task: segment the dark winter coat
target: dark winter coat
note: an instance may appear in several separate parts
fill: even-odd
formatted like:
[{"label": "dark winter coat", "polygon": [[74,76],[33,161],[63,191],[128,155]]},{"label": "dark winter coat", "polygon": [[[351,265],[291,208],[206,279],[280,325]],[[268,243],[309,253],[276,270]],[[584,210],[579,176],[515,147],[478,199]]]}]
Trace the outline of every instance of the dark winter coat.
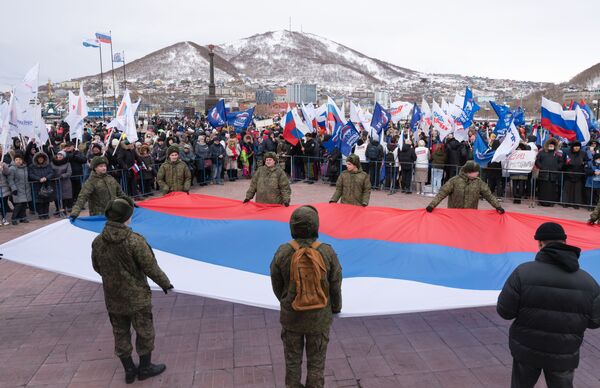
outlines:
[{"label": "dark winter coat", "polygon": [[565,172],[565,179],[571,181],[580,181],[584,180],[585,176],[586,158],[586,154],[581,150],[578,152],[574,152],[572,146],[570,150],[565,156],[564,161],[563,168]]},{"label": "dark winter coat", "polygon": [[80,179],[83,175],[83,166],[87,163],[87,159],[85,155],[77,150],[72,151],[74,152],[68,152],[66,158],[70,164],[71,168],[72,177]]},{"label": "dark winter coat", "polygon": [[127,226],[121,223],[107,221],[101,234],[96,237],[92,244],[92,264],[94,269],[102,278],[105,303],[109,313],[127,315],[146,308],[151,308],[151,291],[147,280],[148,276],[163,289],[169,288],[171,284],[169,279],[159,267],[153,252],[144,237],[134,232]]},{"label": "dark winter coat", "polygon": [[[50,186],[56,193],[56,182],[54,179],[54,172],[50,164],[48,156],[44,153],[40,152],[33,157],[32,163],[29,167],[29,180],[33,183],[32,188],[35,201],[41,203],[50,202],[54,200],[54,194],[50,197],[44,197],[39,195],[40,189],[44,186]],[[42,163],[38,163],[38,158],[43,156],[44,160]],[[46,182],[42,183],[39,180],[46,177]]]},{"label": "dark winter coat", "polygon": [[[296,288],[294,284],[290,284],[290,271],[291,261],[294,251],[290,244],[285,243],[280,246],[275,254],[270,266],[270,272],[273,291],[280,303],[280,321],[283,328],[296,333],[319,333],[328,332],[332,321],[332,314],[341,312],[342,306],[342,295],[341,291],[342,277],[342,269],[334,249],[328,244],[323,243],[317,249],[322,255],[326,268],[326,279],[322,280],[328,293],[328,305],[322,309],[306,311],[295,311],[292,307],[292,303],[296,296]],[[291,235],[301,247],[309,246],[317,239],[319,222],[317,213],[309,207],[304,206],[295,210],[290,221]]]},{"label": "dark winter coat", "polygon": [[[558,171],[561,171],[563,166],[563,159],[557,151],[558,143],[555,139],[549,139],[544,145],[544,149],[537,154],[535,165],[539,170],[538,180],[543,181],[549,181],[558,182],[560,177]],[[555,150],[550,152],[548,146],[553,143],[555,146]]]},{"label": "dark winter coat", "polygon": [[438,143],[431,146],[431,160],[432,168],[440,169],[444,168],[447,161],[447,155],[444,148],[444,144]]},{"label": "dark winter coat", "polygon": [[413,167],[416,160],[416,154],[413,146],[409,144],[403,144],[402,148],[398,152],[398,162],[399,160],[401,170],[411,170]]},{"label": "dark winter coat", "polygon": [[553,241],[538,252],[534,261],[519,265],[508,278],[498,299],[497,312],[505,319],[515,319],[510,329],[509,344],[513,357],[519,362],[536,367],[559,371],[575,369],[579,362],[579,350],[586,328],[600,328],[600,287],[590,275],[579,267],[580,248]]},{"label": "dark winter coat", "polygon": [[369,162],[379,162],[383,161],[384,157],[384,150],[380,143],[376,140],[372,140],[370,144],[367,147],[366,153],[366,157]]},{"label": "dark winter coat", "polygon": [[72,174],[72,170],[71,165],[65,157],[63,160],[59,161],[55,159],[52,162],[51,166],[54,172],[54,176],[58,180],[58,184],[55,188],[61,187],[60,188],[57,193],[57,198],[59,197],[63,199],[72,199],[73,195],[71,178]]},{"label": "dark winter coat", "polygon": [[89,215],[104,215],[106,207],[109,201],[118,197],[122,197],[126,196],[118,182],[110,174],[99,174],[92,170],[90,177],[85,181],[73,207],[71,215],[78,216],[85,203],[89,201]]},{"label": "dark winter coat", "polygon": [[452,139],[447,142],[446,146],[447,160],[447,164],[451,166],[462,166],[466,160],[467,154],[464,144],[461,143],[455,139]]}]

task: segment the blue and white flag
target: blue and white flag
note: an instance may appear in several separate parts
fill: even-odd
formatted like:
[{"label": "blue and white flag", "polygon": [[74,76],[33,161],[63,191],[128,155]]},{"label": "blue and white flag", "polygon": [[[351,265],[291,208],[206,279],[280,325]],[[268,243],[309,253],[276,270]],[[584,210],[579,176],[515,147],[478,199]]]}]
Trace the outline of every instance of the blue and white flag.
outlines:
[{"label": "blue and white flag", "polygon": [[471,90],[467,87],[465,92],[465,96],[462,108],[463,112],[459,120],[464,128],[467,129],[472,125],[472,121],[474,116],[476,112],[480,110],[480,106],[474,101],[473,95]]},{"label": "blue and white flag", "polygon": [[99,48],[99,42],[95,39],[87,39],[83,41],[83,45],[84,47]]},{"label": "blue and white flag", "polygon": [[410,125],[411,130],[416,133],[418,130],[419,125],[422,118],[422,114],[420,109],[418,105],[415,103],[413,105],[412,115]]},{"label": "blue and white flag", "polygon": [[391,114],[386,110],[376,101],[374,109],[371,123],[371,127],[375,130],[379,138],[380,142],[382,141],[383,135],[391,120]]},{"label": "blue and white flag", "polygon": [[244,111],[227,113],[227,122],[229,126],[233,126],[238,133],[242,130],[246,130],[253,119],[254,107]]},{"label": "blue and white flag", "polygon": [[224,127],[227,123],[227,118],[225,110],[225,103],[222,98],[208,113],[208,117],[207,118],[210,124],[214,128]]},{"label": "blue and white flag", "polygon": [[520,126],[525,125],[525,114],[524,109],[520,106],[519,106],[512,112],[514,119],[513,117],[513,121],[516,126]]},{"label": "blue and white flag", "polygon": [[513,122],[513,115],[508,106],[503,105],[499,105],[492,101],[490,101],[490,104],[494,110],[498,117],[498,120],[493,132],[498,136],[502,136],[506,133],[510,126]]},{"label": "blue and white flag", "polygon": [[476,133],[476,139],[473,145],[473,149],[474,153],[473,152],[474,161],[482,167],[487,166],[492,159],[494,155],[494,151],[488,146],[482,138],[478,131]]},{"label": "blue and white flag", "polygon": [[346,157],[352,153],[352,149],[359,139],[360,135],[358,131],[350,119],[341,129],[339,138],[340,140],[340,150],[342,154]]},{"label": "blue and white flag", "polygon": [[515,125],[511,122],[509,129],[500,145],[495,152],[492,159],[492,162],[499,162],[503,161],[518,147],[520,140],[520,135]]}]

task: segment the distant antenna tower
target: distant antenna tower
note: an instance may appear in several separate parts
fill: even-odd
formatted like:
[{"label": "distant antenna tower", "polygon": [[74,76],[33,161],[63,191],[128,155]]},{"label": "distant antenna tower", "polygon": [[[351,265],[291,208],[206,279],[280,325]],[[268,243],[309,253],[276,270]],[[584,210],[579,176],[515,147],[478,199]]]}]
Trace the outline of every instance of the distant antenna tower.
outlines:
[{"label": "distant antenna tower", "polygon": [[292,30],[291,25],[291,21],[292,19],[290,15],[289,20],[289,32],[293,31]]}]

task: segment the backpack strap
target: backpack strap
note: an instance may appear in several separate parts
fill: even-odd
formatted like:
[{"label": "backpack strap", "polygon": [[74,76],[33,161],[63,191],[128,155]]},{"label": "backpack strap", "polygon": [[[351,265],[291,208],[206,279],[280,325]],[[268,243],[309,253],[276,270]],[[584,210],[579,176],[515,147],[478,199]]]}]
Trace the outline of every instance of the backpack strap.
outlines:
[{"label": "backpack strap", "polygon": [[291,240],[287,243],[295,250],[293,251],[298,251],[300,249],[300,245],[294,240]]},{"label": "backpack strap", "polygon": [[311,244],[311,248],[315,249],[316,250],[322,243],[318,241],[316,241]]}]

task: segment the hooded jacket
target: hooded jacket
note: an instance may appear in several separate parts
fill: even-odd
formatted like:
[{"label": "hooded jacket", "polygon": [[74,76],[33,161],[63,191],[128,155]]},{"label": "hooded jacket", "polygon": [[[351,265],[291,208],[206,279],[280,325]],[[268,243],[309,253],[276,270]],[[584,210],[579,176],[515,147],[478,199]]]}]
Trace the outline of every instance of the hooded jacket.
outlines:
[{"label": "hooded jacket", "polygon": [[452,178],[442,186],[439,192],[429,205],[435,208],[445,197],[449,197],[448,202],[448,208],[464,208],[477,209],[481,195],[495,208],[499,208],[500,204],[496,198],[491,192],[488,185],[479,178],[468,178],[467,173],[480,171],[480,166],[473,161],[468,161],[461,169],[459,175]]},{"label": "hooded jacket", "polygon": [[[552,137],[545,142],[543,151],[539,152],[537,155],[535,165],[539,169],[538,180],[543,181],[556,181],[560,178],[557,172],[562,170],[563,164],[563,160],[558,153],[558,141]],[[552,143],[554,146],[554,151],[550,151],[549,147]]]},{"label": "hooded jacket", "polygon": [[[322,255],[326,268],[326,278],[324,284],[328,302],[327,306],[321,309],[306,311],[296,311],[291,307],[296,295],[296,288],[294,283],[290,283],[290,274],[291,260],[295,250],[286,242],[278,248],[271,263],[270,270],[273,291],[280,303],[280,321],[284,329],[298,333],[319,333],[328,332],[332,321],[332,314],[341,312],[342,305],[341,285],[342,281],[342,269],[335,251],[329,244],[322,243],[317,249]],[[310,246],[318,237],[319,220],[317,210],[311,206],[301,206],[293,212],[290,221],[290,227],[292,238],[302,247]]]},{"label": "hooded jacket", "polygon": [[519,362],[536,367],[560,371],[576,369],[579,362],[579,350],[586,328],[600,328],[600,287],[590,275],[579,267],[580,248],[557,242],[552,242],[543,247],[536,256],[535,261],[522,264],[515,269],[507,280],[498,298],[497,309],[499,315],[505,319],[515,319],[510,329],[509,344],[513,357]]},{"label": "hooded jacket", "polygon": [[[32,163],[29,167],[29,180],[34,184],[32,189],[36,202],[49,202],[53,200],[54,196],[51,198],[44,197],[39,195],[39,191],[43,185],[48,185],[56,192],[57,188],[56,185],[56,181],[52,180],[54,177],[54,172],[50,164],[48,155],[42,152],[37,152],[32,159]],[[40,156],[44,159],[42,163],[37,163]],[[46,181],[42,184],[39,180],[46,177]]]},{"label": "hooded jacket", "polygon": [[24,164],[18,167],[16,164],[12,164],[9,168],[8,182],[10,187],[11,192],[18,192],[12,195],[12,201],[15,203],[23,203],[28,202],[32,200],[32,195],[31,186],[29,182],[28,173],[28,167]]},{"label": "hooded jacket", "polygon": [[111,221],[107,221],[103,230],[94,240],[92,244],[92,264],[94,269],[102,278],[103,287],[106,307],[109,313],[128,315],[145,308],[151,308],[151,292],[146,277],[150,277],[156,284],[165,289],[170,287],[170,281],[163,271],[159,267],[153,252],[144,237],[134,232],[127,226],[121,223]]}]

